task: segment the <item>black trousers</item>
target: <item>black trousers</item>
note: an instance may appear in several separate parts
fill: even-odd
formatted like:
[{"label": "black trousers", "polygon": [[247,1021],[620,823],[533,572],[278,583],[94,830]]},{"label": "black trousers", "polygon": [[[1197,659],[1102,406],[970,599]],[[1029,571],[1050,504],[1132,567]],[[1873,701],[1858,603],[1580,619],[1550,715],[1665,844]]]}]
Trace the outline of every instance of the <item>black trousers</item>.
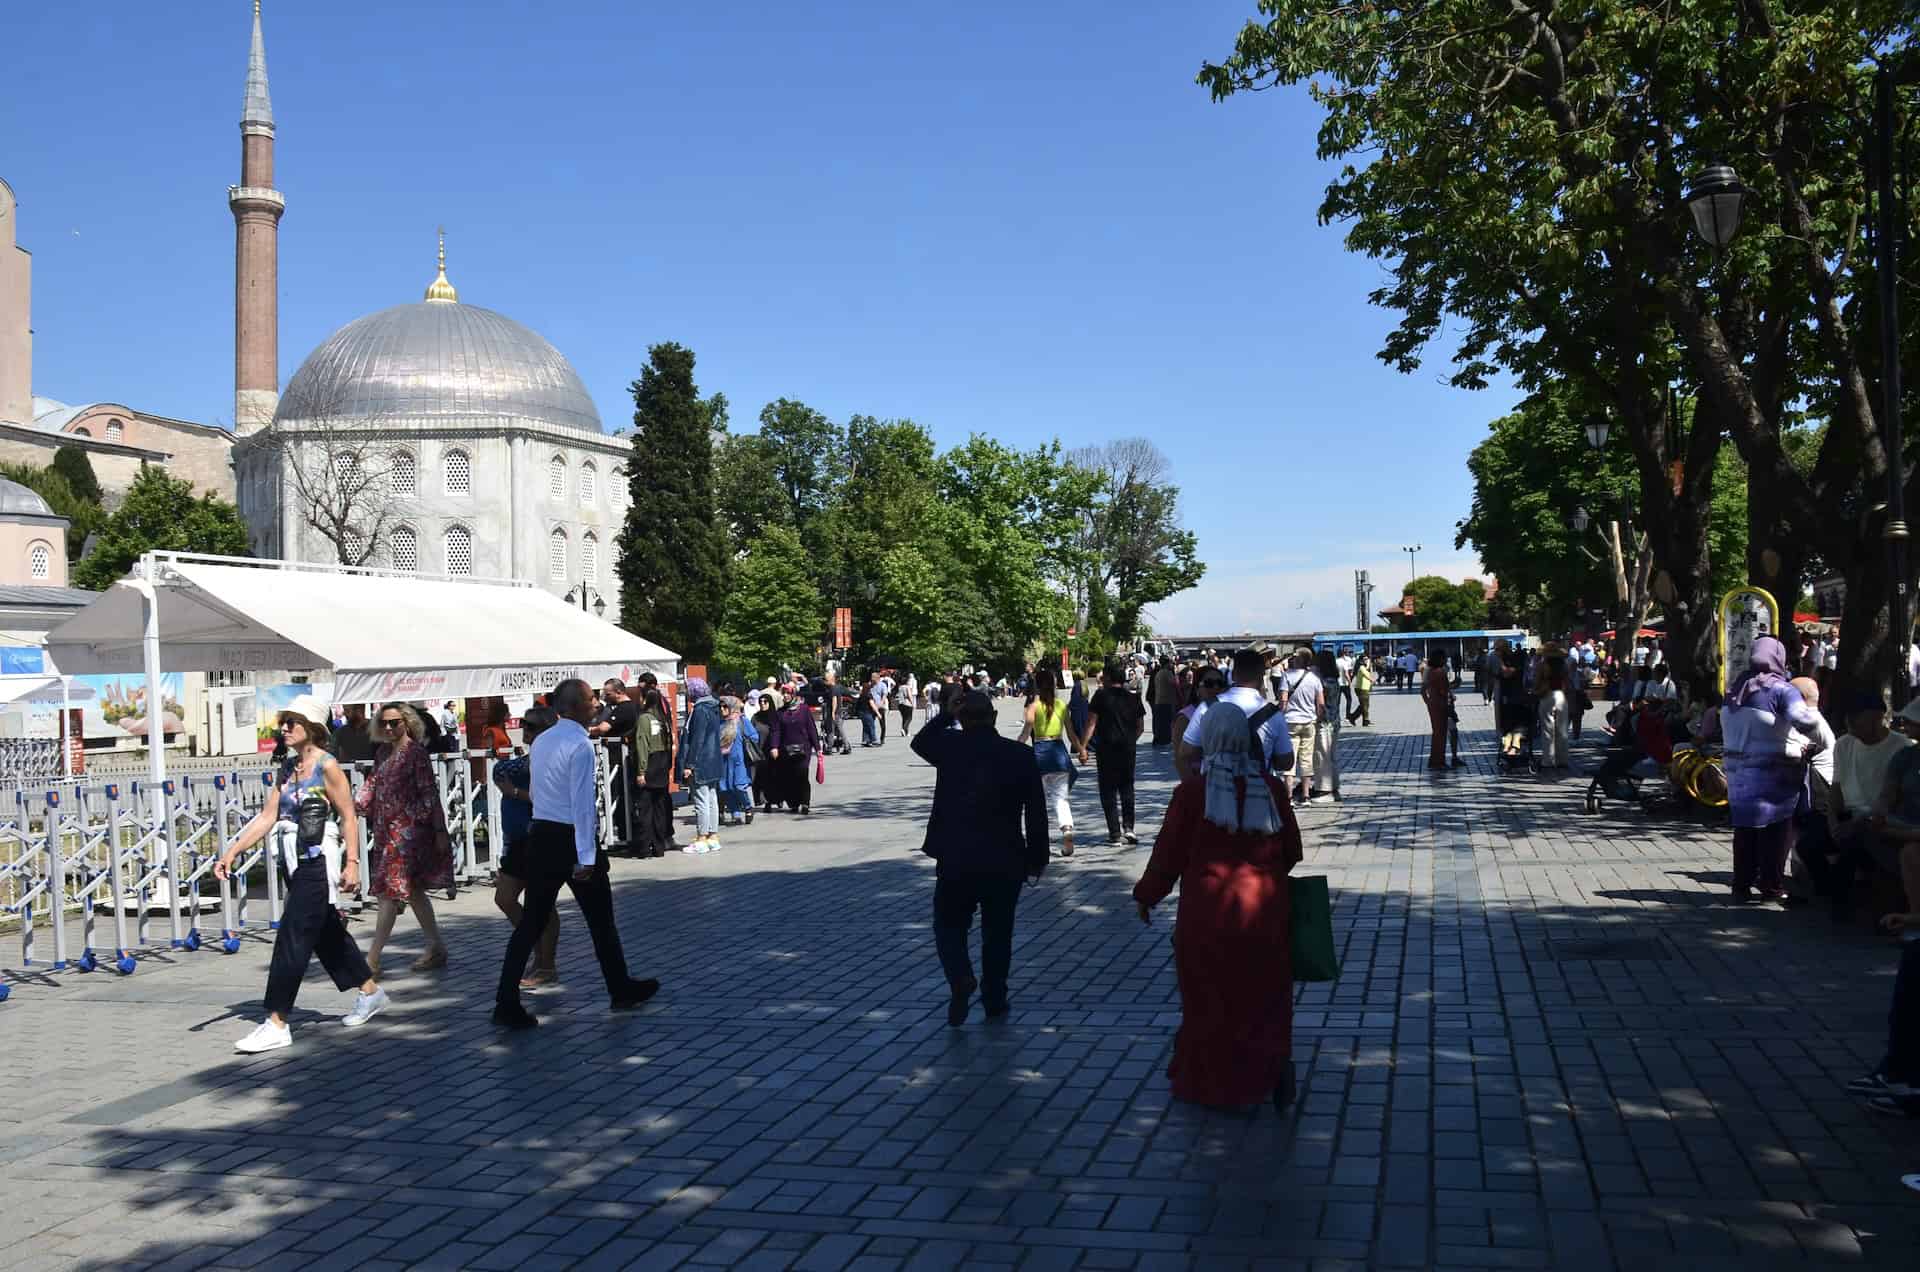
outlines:
[{"label": "black trousers", "polygon": [[1920,942],[1902,942],[1900,962],[1889,1015],[1888,1046],[1878,1070],[1888,1081],[1920,1086]]},{"label": "black trousers", "polygon": [[589,930],[595,951],[610,996],[619,997],[632,982],[614,919],[607,863],[604,853],[599,854],[594,869],[585,882],[572,878],[577,862],[572,825],[537,819],[532,824],[526,852],[528,874],[521,921],[516,926],[506,949],[497,996],[498,1005],[512,1007],[519,1005],[519,984],[534,946],[552,914],[562,885],[571,889]]},{"label": "black trousers", "polygon": [[664,787],[656,788],[642,786],[635,789],[635,832],[639,847],[647,852],[663,851],[671,846],[673,839],[672,813],[673,809],[671,792]]},{"label": "black trousers", "polygon": [[1174,706],[1170,703],[1156,703],[1151,707],[1152,719],[1152,744],[1156,746],[1170,745],[1172,738],[1172,724],[1174,717]]},{"label": "black trousers", "polygon": [[285,1018],[290,1012],[310,962],[316,954],[339,991],[357,988],[373,977],[361,951],[348,932],[337,908],[329,903],[326,868],[322,858],[305,859],[288,880],[287,892],[271,957],[264,1008]]},{"label": "black trousers", "polygon": [[968,949],[968,935],[976,907],[980,911],[982,932],[980,989],[983,1002],[990,1011],[1006,1005],[1015,914],[1021,879],[982,875],[938,875],[933,900],[935,941],[942,968],[950,984],[962,984],[975,979]]},{"label": "black trousers", "polygon": [[913,707],[905,705],[901,705],[897,708],[900,714],[902,736],[910,730]]},{"label": "black trousers", "polygon": [[1096,749],[1095,756],[1100,802],[1107,822],[1110,839],[1118,839],[1123,831],[1131,832],[1134,828],[1136,749],[1131,743],[1123,745],[1109,744]]}]

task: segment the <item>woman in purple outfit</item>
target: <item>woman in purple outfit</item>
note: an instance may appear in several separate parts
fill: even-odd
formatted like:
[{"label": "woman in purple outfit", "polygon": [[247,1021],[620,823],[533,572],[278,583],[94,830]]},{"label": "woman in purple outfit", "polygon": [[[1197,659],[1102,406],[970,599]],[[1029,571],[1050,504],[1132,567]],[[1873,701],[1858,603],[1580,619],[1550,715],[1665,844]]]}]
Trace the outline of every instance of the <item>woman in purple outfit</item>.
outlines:
[{"label": "woman in purple outfit", "polygon": [[1806,791],[1806,757],[1789,735],[1795,731],[1817,738],[1819,718],[1789,681],[1785,646],[1770,635],[1755,640],[1748,669],[1731,687],[1720,717],[1725,744],[1725,766],[1734,831],[1732,895],[1737,902],[1752,900],[1756,886],[1761,900],[1784,899],[1784,867],[1793,846],[1793,817]]}]

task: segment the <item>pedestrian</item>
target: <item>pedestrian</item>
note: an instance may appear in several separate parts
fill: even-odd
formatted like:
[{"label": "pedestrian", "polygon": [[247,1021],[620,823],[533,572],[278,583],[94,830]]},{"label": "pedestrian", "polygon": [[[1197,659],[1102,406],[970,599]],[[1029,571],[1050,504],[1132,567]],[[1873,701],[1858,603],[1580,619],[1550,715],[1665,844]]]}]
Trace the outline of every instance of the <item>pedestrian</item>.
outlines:
[{"label": "pedestrian", "polygon": [[870,672],[866,681],[857,687],[858,691],[853,705],[861,724],[862,734],[862,748],[869,749],[879,747],[878,724],[875,712],[874,697],[877,675]]},{"label": "pedestrian", "polygon": [[317,955],[338,991],[358,988],[354,1007],[342,1020],[343,1027],[356,1028],[386,1008],[390,1000],[347,930],[338,906],[341,893],[353,893],[359,886],[359,838],[356,809],[345,771],[326,750],[325,710],[312,695],[299,695],[276,717],[277,732],[287,749],[262,808],[217,859],[213,874],[225,882],[237,857],[269,835],[269,869],[287,868],[287,885],[272,952],[264,1003],[266,1019],[234,1044],[237,1051],[248,1055],[291,1046],[290,1015],[310,961]]},{"label": "pedestrian", "polygon": [[1338,756],[1339,738],[1343,721],[1341,675],[1337,659],[1331,650],[1323,649],[1314,653],[1315,675],[1321,681],[1325,698],[1316,731],[1313,770],[1316,777],[1315,789],[1310,790],[1310,799],[1318,799],[1325,795],[1336,803],[1342,802]]},{"label": "pedestrian", "polygon": [[1198,746],[1187,743],[1186,734],[1191,723],[1211,705],[1228,687],[1227,677],[1211,666],[1198,667],[1190,682],[1188,700],[1175,715],[1174,767],[1176,780],[1199,775],[1201,756]]},{"label": "pedestrian", "polygon": [[382,706],[377,722],[391,748],[362,785],[356,807],[369,820],[369,893],[379,900],[375,931],[366,958],[376,977],[380,972],[382,955],[402,908],[410,908],[428,941],[428,948],[410,967],[417,973],[446,967],[447,952],[427,890],[454,887],[454,864],[451,840],[431,760],[424,745],[425,724],[418,712],[408,704],[395,702]]},{"label": "pedestrian", "polygon": [[633,735],[640,716],[640,705],[630,697],[625,682],[613,677],[601,687],[604,710],[588,730],[590,737],[605,744],[611,792],[609,808],[613,840],[624,847],[632,847],[640,840],[631,817],[633,801],[631,795],[635,782],[633,767]]},{"label": "pedestrian", "polygon": [[[512,925],[517,925],[524,911],[521,902],[530,874],[528,838],[532,820],[531,757],[524,753],[496,763],[492,780],[501,793],[501,832],[506,847],[498,865],[494,903]],[[534,947],[532,971],[519,982],[523,990],[542,988],[559,982],[556,959],[560,925],[556,909]],[[523,739],[528,746],[559,719],[550,707],[535,705],[522,718]]]},{"label": "pedestrian", "polygon": [[438,716],[438,723],[441,734],[447,736],[457,736],[459,728],[459,720],[453,700],[447,700],[443,704]]},{"label": "pedestrian", "polygon": [[1074,824],[1069,794],[1078,775],[1067,747],[1068,703],[1058,692],[1056,674],[1051,667],[1042,665],[1034,673],[1034,701],[1025,707],[1023,728],[1018,740],[1023,744],[1031,739],[1043,786],[1062,837],[1061,857],[1071,857],[1074,852]]},{"label": "pedestrian", "polygon": [[1556,647],[1549,646],[1544,659],[1544,673],[1539,686],[1538,711],[1544,749],[1543,766],[1564,771],[1568,766],[1568,735],[1570,704],[1567,660]]},{"label": "pedestrian", "polygon": [[1352,675],[1352,687],[1354,702],[1347,715],[1347,724],[1352,725],[1358,723],[1363,727],[1370,727],[1370,702],[1376,675],[1372,660],[1364,655],[1356,659]]},{"label": "pedestrian", "polygon": [[1431,730],[1430,749],[1427,765],[1428,770],[1443,770],[1447,768],[1446,748],[1452,711],[1452,692],[1447,680],[1443,662],[1429,666],[1422,688],[1422,698],[1427,708]]},{"label": "pedestrian", "polygon": [[1781,900],[1784,896],[1784,867],[1793,845],[1793,816],[1806,785],[1801,749],[1787,736],[1795,730],[1813,737],[1818,732],[1817,716],[1788,681],[1785,647],[1773,636],[1761,636],[1752,645],[1748,667],[1732,686],[1720,717],[1734,837],[1732,896],[1739,903],[1753,899],[1756,887],[1761,900]]},{"label": "pedestrian", "polygon": [[[726,764],[721,745],[722,723],[719,706],[712,696],[707,682],[699,677],[689,677],[685,684],[691,705],[679,755],[680,781],[690,788],[690,799],[695,819],[695,836],[685,850],[688,854],[704,854],[719,850],[722,846],[718,838],[719,804],[718,790]],[[803,711],[805,706],[796,699],[796,703]]]},{"label": "pedestrian", "polygon": [[657,859],[676,848],[673,820],[672,778],[674,741],[665,698],[656,685],[640,685],[639,709],[632,735],[632,766],[637,779],[634,803],[635,832],[640,856]]},{"label": "pedestrian", "polygon": [[[1008,986],[1016,908],[1023,880],[1039,880],[1049,859],[1047,817],[1040,770],[1033,752],[996,734],[994,702],[983,692],[970,691],[922,726],[909,745],[936,771],[935,786],[923,852],[937,861],[932,916],[936,948],[949,988],[948,1023],[956,1027],[964,1023],[976,988],[989,1021],[1006,1016],[1010,1008]],[[981,977],[976,981],[968,949],[968,934],[976,908],[981,915]]]},{"label": "pedestrian", "polygon": [[1582,735],[1584,716],[1592,705],[1589,692],[1592,674],[1589,665],[1581,654],[1577,653],[1567,659],[1569,733],[1572,740],[1579,740]]},{"label": "pedestrian", "polygon": [[774,772],[766,785],[773,805],[785,804],[791,811],[809,815],[811,807],[812,774],[808,770],[820,748],[819,733],[813,715],[804,702],[796,698],[775,715],[768,739],[767,753]]},{"label": "pedestrian", "polygon": [[745,717],[744,705],[738,697],[729,695],[719,698],[722,722],[719,743],[722,756],[722,772],[719,784],[722,821],[735,826],[751,823],[754,813],[751,791],[752,779],[748,758],[748,735],[753,733],[752,723]]},{"label": "pedestrian", "polygon": [[882,670],[875,677],[872,688],[872,704],[879,745],[884,746],[888,731],[888,716],[893,705],[894,687],[895,682],[886,670]]},{"label": "pedestrian", "polygon": [[1142,923],[1151,923],[1151,909],[1178,886],[1181,893],[1173,941],[1182,1017],[1168,1071],[1174,1098],[1207,1106],[1241,1108],[1269,1101],[1284,1111],[1296,1098],[1296,1082],[1291,1063],[1292,997],[1290,871],[1302,858],[1301,838],[1283,783],[1273,779],[1255,727],[1237,703],[1223,699],[1208,710],[1200,726],[1205,775],[1181,781],[1169,805],[1149,863],[1132,891]]},{"label": "pedestrian", "polygon": [[1138,738],[1144,733],[1146,713],[1140,699],[1125,686],[1125,671],[1117,659],[1108,659],[1102,674],[1103,686],[1096,691],[1088,705],[1087,720],[1078,733],[1081,761],[1086,762],[1089,744],[1093,744],[1100,802],[1108,826],[1108,845],[1135,844],[1135,773]]},{"label": "pedestrian", "polygon": [[1321,681],[1312,669],[1310,653],[1297,650],[1290,660],[1290,669],[1279,678],[1277,697],[1296,759],[1294,786],[1296,803],[1306,804],[1318,794],[1313,789],[1314,768],[1318,730],[1325,715],[1325,694]]},{"label": "pedestrian", "polygon": [[896,691],[896,705],[900,715],[900,730],[902,736],[907,736],[910,728],[913,714],[919,693],[919,686],[915,676],[910,670],[904,676]]},{"label": "pedestrian", "polygon": [[628,970],[614,916],[606,855],[600,850],[593,746],[584,729],[592,714],[590,687],[581,679],[563,680],[549,697],[558,721],[538,737],[531,750],[533,820],[530,825],[526,856],[527,884],[522,912],[506,948],[492,1019],[494,1024],[515,1030],[533,1028],[539,1021],[520,1004],[519,987],[530,954],[545,929],[562,886],[569,887],[587,925],[613,1010],[631,1010],[651,999],[660,987],[656,979],[635,979]]},{"label": "pedestrian", "polygon": [[[1888,1019],[1888,1040],[1881,1061],[1868,1073],[1847,1083],[1849,1092],[1866,1097],[1871,1111],[1920,1119],[1920,912],[1888,913],[1880,919],[1880,928],[1889,935],[1899,937],[1901,951]],[[1920,1189],[1920,1176],[1915,1176],[1911,1186]],[[1911,911],[1917,903],[1910,897],[1907,905]]]},{"label": "pedestrian", "polygon": [[1147,701],[1153,713],[1153,731],[1152,744],[1157,747],[1168,746],[1172,742],[1173,718],[1180,705],[1178,700],[1176,680],[1170,655],[1162,655],[1149,682]]},{"label": "pedestrian", "polygon": [[769,791],[769,782],[772,777],[774,764],[768,753],[775,715],[771,695],[757,694],[755,700],[757,707],[750,719],[756,734],[762,761],[753,767],[752,794],[755,806],[764,811],[772,811],[772,801]]}]

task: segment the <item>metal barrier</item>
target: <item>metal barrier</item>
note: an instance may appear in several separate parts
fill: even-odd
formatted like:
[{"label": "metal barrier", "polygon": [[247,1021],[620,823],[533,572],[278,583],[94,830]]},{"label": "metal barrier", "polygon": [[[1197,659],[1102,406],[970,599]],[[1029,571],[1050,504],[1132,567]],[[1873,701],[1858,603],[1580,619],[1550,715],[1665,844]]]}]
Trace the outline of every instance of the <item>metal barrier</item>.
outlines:
[{"label": "metal barrier", "polygon": [[[282,907],[282,881],[265,838],[235,860],[228,881],[213,878],[214,863],[262,808],[273,787],[273,770],[229,758],[222,771],[181,773],[167,779],[157,802],[144,782],[75,778],[0,787],[0,920],[17,920],[23,967],[89,972],[106,965],[124,976],[137,970],[139,951],[162,946],[195,952],[206,942],[198,926],[201,914],[218,910],[220,951],[236,954],[248,927],[277,929]],[[497,758],[489,752],[473,751],[431,756],[438,794],[451,839],[457,883],[491,879],[501,856],[501,794],[493,779]],[[630,840],[634,799],[622,800],[629,826],[611,827],[616,773],[599,746],[595,747],[600,835]],[[265,877],[266,916],[254,916],[246,880],[257,871]],[[112,956],[102,957],[98,921],[102,908],[112,916]],[[369,761],[344,766],[356,798],[373,766]],[[368,871],[355,894],[342,897],[342,909],[355,913],[367,904]],[[369,861],[370,819],[360,818],[360,860]],[[160,941],[152,926],[157,914],[166,918],[167,937]],[[69,951],[70,925],[78,921],[79,953]],[[43,926],[52,958],[40,958]],[[11,987],[0,982],[0,1002]]]}]

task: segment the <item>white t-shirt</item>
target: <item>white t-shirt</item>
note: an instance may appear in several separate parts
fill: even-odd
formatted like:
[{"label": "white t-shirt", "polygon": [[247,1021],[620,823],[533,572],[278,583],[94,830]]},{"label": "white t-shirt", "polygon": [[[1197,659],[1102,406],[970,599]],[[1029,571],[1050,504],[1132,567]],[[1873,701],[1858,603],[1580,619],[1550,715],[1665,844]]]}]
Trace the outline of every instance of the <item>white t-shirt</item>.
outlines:
[{"label": "white t-shirt", "polygon": [[1900,751],[1914,743],[1906,737],[1891,731],[1880,742],[1870,745],[1849,734],[1840,738],[1834,746],[1831,784],[1839,791],[1847,810],[1855,816],[1865,814],[1881,796],[1890,763]]},{"label": "white t-shirt", "polygon": [[[1265,745],[1270,766],[1277,768],[1279,757],[1293,755],[1293,744],[1282,714],[1277,712],[1260,725],[1260,736]],[[1243,686],[1233,686],[1220,695],[1219,700],[1229,702],[1238,707],[1250,718],[1267,704],[1259,690]],[[1196,748],[1200,746],[1202,721],[1209,704],[1202,702],[1197,705],[1182,737],[1187,746]]]},{"label": "white t-shirt", "polygon": [[1318,676],[1311,670],[1302,669],[1285,672],[1278,680],[1278,687],[1287,699],[1282,713],[1289,725],[1312,723],[1319,718],[1325,695],[1324,687]]}]

